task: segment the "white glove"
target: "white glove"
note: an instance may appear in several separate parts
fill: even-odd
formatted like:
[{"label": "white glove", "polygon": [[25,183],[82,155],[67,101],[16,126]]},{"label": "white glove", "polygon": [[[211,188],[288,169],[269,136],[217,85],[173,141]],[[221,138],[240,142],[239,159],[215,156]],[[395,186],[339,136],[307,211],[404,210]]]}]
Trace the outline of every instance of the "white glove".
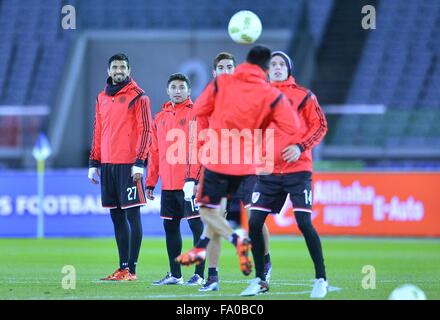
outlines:
[{"label": "white glove", "polygon": [[96,177],[99,177],[99,172],[98,168],[94,167],[90,167],[88,171],[88,179],[92,181],[91,182],[95,184],[99,183],[99,179]]},{"label": "white glove", "polygon": [[183,188],[184,194],[184,199],[187,201],[191,201],[193,196],[194,196],[194,192],[195,182],[193,181],[186,181]]},{"label": "white glove", "polygon": [[136,166],[132,166],[131,169],[131,176],[133,177],[135,174],[140,173],[142,176],[144,173],[144,168]]}]

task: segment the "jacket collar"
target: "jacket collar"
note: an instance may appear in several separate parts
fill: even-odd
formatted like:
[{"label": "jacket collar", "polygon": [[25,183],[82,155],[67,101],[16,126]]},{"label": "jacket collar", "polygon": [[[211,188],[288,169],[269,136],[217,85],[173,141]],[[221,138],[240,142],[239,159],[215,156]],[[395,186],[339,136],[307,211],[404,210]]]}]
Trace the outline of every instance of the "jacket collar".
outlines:
[{"label": "jacket collar", "polygon": [[181,109],[185,107],[192,108],[193,104],[193,103],[190,97],[189,96],[186,100],[181,103],[176,104],[172,105],[174,104],[170,101],[169,101],[162,106],[164,107],[162,107],[164,111],[173,111]]},{"label": "jacket collar", "polygon": [[131,77],[127,77],[124,81],[115,85],[113,85],[111,77],[108,77],[106,83],[107,81],[107,84],[105,88],[105,93],[110,96],[113,96],[120,92],[124,92],[129,89],[134,88],[139,88],[132,78]]},{"label": "jacket collar", "polygon": [[267,76],[265,72],[259,66],[247,62],[240,64],[236,69],[233,75],[234,76],[238,78],[242,79],[247,82],[267,82]]},{"label": "jacket collar", "polygon": [[297,86],[296,82],[294,77],[290,76],[286,79],[287,80],[281,81],[271,82],[271,85],[277,88],[286,87],[290,87]]}]

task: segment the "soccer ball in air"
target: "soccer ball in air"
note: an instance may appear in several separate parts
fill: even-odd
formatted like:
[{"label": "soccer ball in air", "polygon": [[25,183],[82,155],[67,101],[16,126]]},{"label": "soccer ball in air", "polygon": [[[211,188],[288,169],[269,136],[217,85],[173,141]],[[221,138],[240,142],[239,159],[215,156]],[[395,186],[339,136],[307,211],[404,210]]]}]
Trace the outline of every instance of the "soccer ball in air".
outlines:
[{"label": "soccer ball in air", "polygon": [[389,297],[389,300],[425,300],[427,299],[425,294],[421,289],[414,285],[408,284],[407,284],[397,288],[392,291]]},{"label": "soccer ball in air", "polygon": [[257,15],[251,11],[246,10],[242,10],[234,14],[231,18],[228,25],[228,32],[232,40],[240,44],[249,44],[254,42],[260,37],[262,30],[262,25],[261,21]]}]

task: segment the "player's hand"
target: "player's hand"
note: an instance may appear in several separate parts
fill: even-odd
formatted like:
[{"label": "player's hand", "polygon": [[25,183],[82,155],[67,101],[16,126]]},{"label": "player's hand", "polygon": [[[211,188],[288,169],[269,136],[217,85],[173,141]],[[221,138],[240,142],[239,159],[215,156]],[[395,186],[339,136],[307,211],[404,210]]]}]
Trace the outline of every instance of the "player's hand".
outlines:
[{"label": "player's hand", "polygon": [[191,201],[195,193],[195,182],[193,181],[186,181],[183,188],[184,195],[184,199],[187,201]]},{"label": "player's hand", "polygon": [[301,152],[300,148],[296,145],[289,145],[288,147],[284,148],[282,152],[283,158],[285,161],[290,162],[294,162],[298,160],[301,154]]},{"label": "player's hand", "polygon": [[136,173],[133,177],[133,181],[136,182],[142,180],[142,174],[138,173]]},{"label": "player's hand", "polygon": [[142,179],[142,176],[144,172],[144,168],[136,166],[132,166],[131,171],[131,176],[133,177],[133,181],[136,182]]},{"label": "player's hand", "polygon": [[153,189],[151,188],[147,188],[146,191],[146,195],[147,199],[152,200],[156,199],[155,198],[153,195]]},{"label": "player's hand", "polygon": [[99,184],[99,169],[95,167],[91,167],[93,168],[89,168],[88,173],[88,179],[94,184]]}]

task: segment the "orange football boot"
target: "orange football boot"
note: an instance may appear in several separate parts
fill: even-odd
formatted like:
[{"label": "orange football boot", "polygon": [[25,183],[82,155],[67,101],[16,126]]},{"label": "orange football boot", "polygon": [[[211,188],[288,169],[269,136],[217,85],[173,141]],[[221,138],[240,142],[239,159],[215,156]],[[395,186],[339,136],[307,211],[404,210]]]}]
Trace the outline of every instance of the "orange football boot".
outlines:
[{"label": "orange football boot", "polygon": [[251,274],[252,270],[252,261],[249,255],[249,251],[251,250],[251,244],[249,239],[241,237],[237,239],[237,243],[236,250],[238,257],[239,257],[240,269],[245,276],[247,276]]},{"label": "orange football boot", "polygon": [[175,260],[176,262],[181,264],[187,266],[194,264],[198,265],[203,262],[206,258],[206,249],[204,248],[194,248],[189,251],[178,256]]}]

